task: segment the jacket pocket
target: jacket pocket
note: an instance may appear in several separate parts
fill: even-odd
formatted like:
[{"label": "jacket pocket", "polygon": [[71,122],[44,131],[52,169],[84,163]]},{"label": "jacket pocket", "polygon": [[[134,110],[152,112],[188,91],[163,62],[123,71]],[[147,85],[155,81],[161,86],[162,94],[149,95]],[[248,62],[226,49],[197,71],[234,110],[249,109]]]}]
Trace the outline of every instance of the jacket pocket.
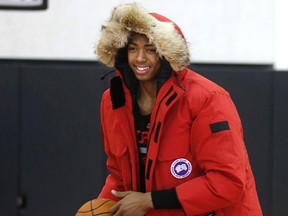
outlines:
[{"label": "jacket pocket", "polygon": [[108,136],[109,146],[111,153],[115,155],[116,156],[120,157],[120,156],[124,155],[127,150],[127,145],[125,141],[125,138],[120,134],[119,134],[112,132],[109,131],[108,134],[109,134]]},{"label": "jacket pocket", "polygon": [[193,178],[193,159],[189,143],[183,136],[175,137],[168,137],[162,140],[159,149],[156,162],[154,171],[155,179],[157,179],[156,186],[155,184],[155,189],[165,189],[175,187],[180,184],[188,180]]},{"label": "jacket pocket", "polygon": [[124,136],[118,133],[108,131],[108,137],[110,156],[112,156],[110,162],[110,166],[113,168],[110,170],[112,174],[114,174],[118,180],[121,179],[120,184],[121,182],[120,188],[122,188],[125,190],[132,190],[132,175],[131,158],[130,158],[128,149],[127,142]]},{"label": "jacket pocket", "polygon": [[183,135],[175,136],[168,136],[164,138],[163,139],[159,148],[158,156],[158,160],[161,161],[174,160],[178,158],[192,157],[191,156],[190,151],[189,138],[187,135],[186,138],[184,133]]}]

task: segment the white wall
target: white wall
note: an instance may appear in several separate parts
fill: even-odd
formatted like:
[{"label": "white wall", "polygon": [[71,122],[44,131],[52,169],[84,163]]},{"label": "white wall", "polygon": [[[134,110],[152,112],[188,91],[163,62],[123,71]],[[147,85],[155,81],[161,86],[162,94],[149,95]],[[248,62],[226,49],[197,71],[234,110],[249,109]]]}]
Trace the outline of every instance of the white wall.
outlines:
[{"label": "white wall", "polygon": [[275,0],[275,29],[274,27],[275,35],[275,51],[274,66],[276,70],[288,70],[288,1],[286,0]]},{"label": "white wall", "polygon": [[[275,60],[275,50],[274,35],[275,31],[274,0],[177,0],[141,0],[141,5],[150,11],[160,13],[175,21],[182,29],[190,45],[192,62],[219,63],[256,63],[272,64]],[[93,50],[94,44],[99,34],[101,25],[110,15],[112,8],[120,3],[132,1],[100,0],[49,0],[48,10],[42,11],[0,11],[0,58],[27,59],[95,60]]]}]

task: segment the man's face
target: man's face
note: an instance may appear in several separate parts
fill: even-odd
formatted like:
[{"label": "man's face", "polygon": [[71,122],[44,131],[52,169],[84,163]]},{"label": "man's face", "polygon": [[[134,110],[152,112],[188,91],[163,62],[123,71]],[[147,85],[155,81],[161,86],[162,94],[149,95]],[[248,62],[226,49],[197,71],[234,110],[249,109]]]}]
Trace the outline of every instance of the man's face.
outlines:
[{"label": "man's face", "polygon": [[155,46],[149,42],[148,38],[144,35],[140,34],[133,34],[133,35],[128,45],[128,63],[131,68],[133,71],[137,79],[144,82],[149,81],[153,81],[159,70],[161,63],[160,65],[160,60]]}]

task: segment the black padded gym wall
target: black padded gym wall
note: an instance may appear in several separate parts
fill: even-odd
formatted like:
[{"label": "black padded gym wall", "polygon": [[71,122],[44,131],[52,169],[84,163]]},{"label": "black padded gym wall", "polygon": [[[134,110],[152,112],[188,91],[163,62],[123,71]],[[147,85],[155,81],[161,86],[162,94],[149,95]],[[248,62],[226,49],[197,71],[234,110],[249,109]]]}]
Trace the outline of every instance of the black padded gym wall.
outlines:
[{"label": "black padded gym wall", "polygon": [[[105,166],[106,157],[103,152],[99,118],[99,110],[101,95],[109,85],[109,79],[113,74],[108,75],[105,80],[100,79],[109,69],[96,62],[46,61],[0,60],[0,168],[0,215],[19,216],[45,216],[58,215],[69,216],[74,215],[77,209],[85,202],[96,197],[100,191],[107,174]],[[288,114],[286,110],[288,106],[288,73],[272,71],[272,65],[221,65],[197,64],[189,67],[219,84],[229,91],[237,107],[243,123],[246,144],[257,185],[258,192],[264,215],[277,215],[285,213],[284,207],[288,206],[286,195],[288,191],[287,180],[287,161],[284,157],[288,154],[287,143]]]},{"label": "black padded gym wall", "polygon": [[288,150],[288,72],[278,72],[275,77],[274,86],[274,94],[273,101],[274,105],[273,116],[273,152],[268,156],[273,158],[273,172],[269,169],[266,170],[266,172],[273,176],[272,197],[273,197],[272,215],[283,215],[287,214],[288,198],[287,200],[288,188],[288,164],[287,160]]},{"label": "black padded gym wall", "polygon": [[0,65],[0,201],[0,216],[8,215],[15,216],[17,211],[16,206],[16,202],[19,186],[19,150],[20,146],[19,127],[20,123],[19,102],[19,72],[17,64],[10,63],[6,64],[1,62]]},{"label": "black padded gym wall", "polygon": [[[103,183],[106,172],[103,166],[105,159],[102,146],[99,119],[99,107],[101,95],[104,89],[100,80],[101,71],[95,66],[76,64],[59,64],[28,64],[23,67],[22,78],[22,116],[21,191],[26,196],[27,204],[21,212],[21,216],[37,215],[42,211],[41,215],[74,215],[78,208],[85,202],[96,197]],[[47,203],[53,207],[47,208]]]},{"label": "black padded gym wall", "polygon": [[[49,215],[74,215],[77,210],[84,202],[96,197],[102,187],[106,172],[104,168],[106,159],[103,153],[99,123],[99,106],[101,94],[107,87],[106,83],[100,80],[100,76],[106,71],[96,63],[86,64],[76,63],[8,61],[9,65],[1,63],[0,69],[1,73],[1,176],[1,197],[0,215],[18,216]],[[18,209],[15,203],[18,199]]]}]

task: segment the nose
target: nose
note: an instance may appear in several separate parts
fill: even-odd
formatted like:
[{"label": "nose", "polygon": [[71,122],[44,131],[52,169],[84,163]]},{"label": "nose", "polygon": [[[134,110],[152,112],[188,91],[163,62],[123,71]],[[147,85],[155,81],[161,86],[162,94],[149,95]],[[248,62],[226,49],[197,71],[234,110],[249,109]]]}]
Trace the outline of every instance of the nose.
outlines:
[{"label": "nose", "polygon": [[136,61],[141,62],[147,61],[146,60],[146,55],[145,50],[140,49],[137,53],[136,60]]}]

